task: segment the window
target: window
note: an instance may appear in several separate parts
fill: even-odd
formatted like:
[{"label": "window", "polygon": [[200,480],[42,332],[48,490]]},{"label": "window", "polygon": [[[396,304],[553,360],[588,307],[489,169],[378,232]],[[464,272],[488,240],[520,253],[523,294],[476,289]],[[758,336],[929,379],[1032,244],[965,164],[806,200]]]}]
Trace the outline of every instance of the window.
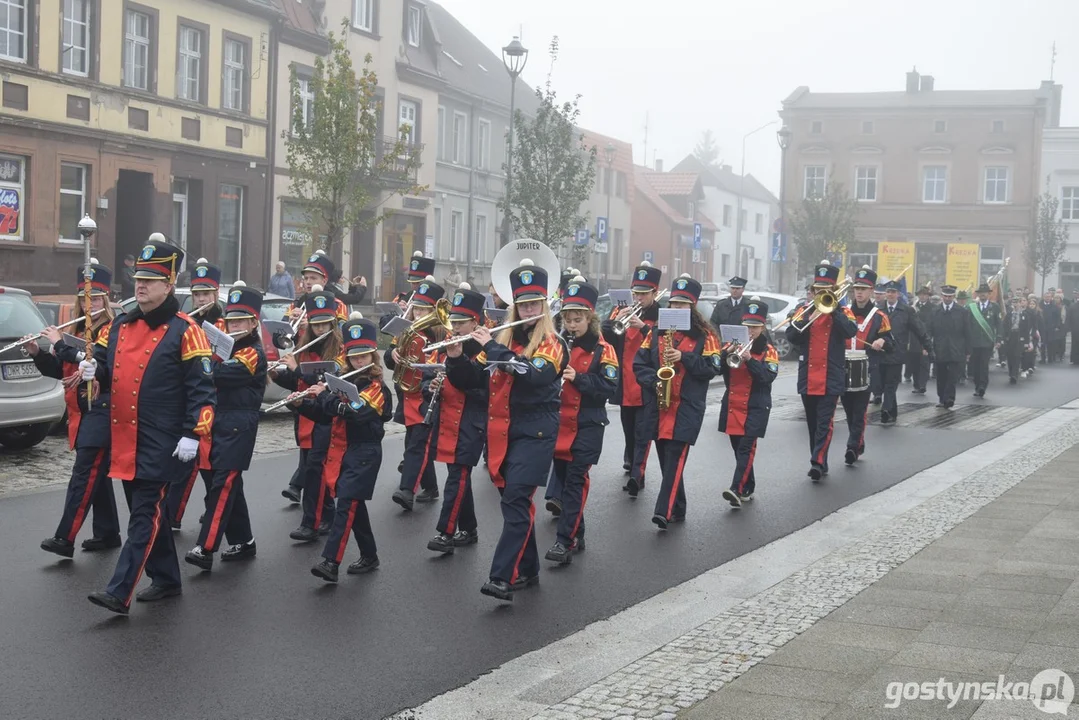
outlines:
[{"label": "window", "polygon": [[616,171],[615,178],[615,196],[624,199],[626,195],[626,176],[624,172],[620,171]]},{"label": "window", "polygon": [[[488,120],[479,120],[479,129],[478,168],[485,170],[490,169],[490,154],[491,124]],[[486,217],[484,221],[486,224]]]},{"label": "window", "polygon": [[61,168],[60,193],[60,241],[81,243],[82,239],[77,228],[86,211],[88,169],[85,165],[62,163]]},{"label": "window", "polygon": [[823,198],[825,191],[825,179],[826,167],[817,165],[819,166],[806,166],[804,172],[804,198]]},{"label": "window", "polygon": [[245,93],[245,83],[247,55],[247,47],[242,41],[235,39],[226,39],[224,43],[223,95],[222,106],[226,109],[242,112],[246,112]]},{"label": "window", "polygon": [[928,166],[923,169],[923,202],[928,203],[942,203],[946,202],[947,196],[947,187],[946,178],[947,168],[943,166]]},{"label": "window", "polygon": [[408,22],[407,26],[408,44],[414,47],[420,47],[420,42],[422,26],[422,18],[420,8],[415,6],[408,6]]},{"label": "window", "polygon": [[762,234],[763,230],[764,220],[764,216],[760,213],[755,213],[755,223],[754,230],[755,234]]},{"label": "window", "polygon": [[445,150],[445,131],[446,125],[445,120],[446,112],[445,108],[440,106],[437,111],[437,122],[436,155],[438,160],[444,160],[446,156]]},{"label": "window", "polygon": [[947,132],[948,125],[946,120],[934,120],[934,133],[943,133]]},{"label": "window", "polygon": [[870,135],[874,133],[874,125],[873,121],[862,121],[862,133],[865,134]]},{"label": "window", "polygon": [[860,242],[856,241],[848,244],[847,251],[847,267],[852,268],[861,268],[864,264],[876,269],[878,266],[878,244],[875,242]]},{"label": "window", "polygon": [[63,32],[62,57],[62,68],[65,73],[82,76],[88,76],[90,68],[90,0],[63,0],[63,9],[62,28]]},{"label": "window", "polygon": [[241,185],[221,184],[219,188],[218,211],[218,258],[222,271],[222,282],[234,283],[239,274],[240,257],[242,243],[242,224],[244,189]]},{"label": "window", "polygon": [[1003,246],[988,246],[982,245],[980,251],[979,276],[983,279],[996,274],[1003,265],[1005,249]]},{"label": "window", "polygon": [[1075,186],[1063,187],[1061,191],[1061,216],[1063,220],[1075,221],[1079,221],[1079,187]]},{"label": "window", "polygon": [[761,280],[762,261],[759,259],[753,259],[753,278],[756,280]]},{"label": "window", "polygon": [[482,263],[487,262],[488,232],[488,218],[484,215],[477,215],[476,218],[475,248],[473,248],[472,256],[475,261]]},{"label": "window", "polygon": [[722,223],[724,227],[731,227],[732,206],[728,205],[724,205],[722,215]]},{"label": "window", "polygon": [[877,167],[856,167],[856,200],[864,202],[875,202],[877,199]]},{"label": "window", "polygon": [[692,201],[687,201],[687,212],[686,217],[690,220],[694,220],[696,216],[696,204]]},{"label": "window", "polygon": [[401,126],[401,137],[409,144],[414,144],[416,141],[416,134],[415,129],[417,114],[417,106],[415,102],[404,100],[399,100],[399,126]]},{"label": "window", "polygon": [[818,121],[812,121],[810,133],[816,135],[822,134],[823,130],[823,125],[822,121],[816,120]]},{"label": "window", "polygon": [[985,171],[985,182],[984,203],[1006,203],[1008,200],[1008,167],[987,167]]},{"label": "window", "polygon": [[726,276],[730,273],[730,264],[731,256],[728,254],[721,254],[721,275]]},{"label": "window", "polygon": [[993,120],[991,128],[993,133],[1003,133],[1005,130],[1005,120]]},{"label": "window", "polygon": [[609,250],[611,254],[611,263],[612,273],[619,273],[622,266],[622,260],[624,236],[622,228],[615,228],[613,231],[613,242]]},{"label": "window", "polygon": [[123,86],[146,91],[150,89],[151,17],[145,13],[132,10],[128,10],[126,14],[123,59]]},{"label": "window", "polygon": [[449,248],[451,260],[464,259],[464,254],[461,249],[463,242],[463,232],[464,224],[463,213],[460,211],[452,211],[450,225],[450,246]]},{"label": "window", "polygon": [[26,4],[28,0],[0,0],[0,57],[9,60],[27,62],[27,31],[28,17]]},{"label": "window", "polygon": [[739,216],[739,231],[745,231],[747,223],[747,212],[745,209],[741,209]]},{"label": "window", "polygon": [[442,245],[442,207],[434,207],[434,225],[435,257],[444,257],[445,255]]},{"label": "window", "polygon": [[466,115],[455,112],[453,120],[453,143],[452,147],[453,155],[453,162],[456,164],[465,164],[467,161],[467,156],[466,137],[468,121]]},{"label": "window", "polygon": [[315,96],[309,78],[301,77],[298,78],[299,110],[299,119],[300,127],[308,128],[314,116],[314,106]]},{"label": "window", "polygon": [[0,155],[0,238],[8,240],[23,240],[23,231],[22,216],[25,211],[25,183],[27,159],[23,157]]},{"label": "window", "polygon": [[354,0],[353,25],[354,28],[368,32],[374,32],[374,4],[375,0]]},{"label": "window", "polygon": [[201,85],[202,59],[204,42],[202,32],[198,29],[181,25],[179,32],[179,61],[177,71],[177,98],[198,102],[202,102]]}]

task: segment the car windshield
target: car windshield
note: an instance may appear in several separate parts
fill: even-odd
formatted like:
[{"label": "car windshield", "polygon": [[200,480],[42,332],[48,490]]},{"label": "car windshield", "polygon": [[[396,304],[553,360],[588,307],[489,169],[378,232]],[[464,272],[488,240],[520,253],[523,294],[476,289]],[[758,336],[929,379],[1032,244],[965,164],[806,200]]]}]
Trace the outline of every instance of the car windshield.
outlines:
[{"label": "car windshield", "polygon": [[57,325],[59,316],[60,304],[52,302],[39,302],[35,304],[44,318],[47,325]]},{"label": "car windshield", "polygon": [[291,307],[291,301],[287,300],[270,300],[264,302],[261,309],[260,316],[261,320],[265,320],[280,321],[285,319]]},{"label": "car windshield", "polygon": [[45,325],[43,318],[28,296],[11,293],[0,293],[0,337],[7,339],[16,339],[29,334],[37,333],[44,329]]}]

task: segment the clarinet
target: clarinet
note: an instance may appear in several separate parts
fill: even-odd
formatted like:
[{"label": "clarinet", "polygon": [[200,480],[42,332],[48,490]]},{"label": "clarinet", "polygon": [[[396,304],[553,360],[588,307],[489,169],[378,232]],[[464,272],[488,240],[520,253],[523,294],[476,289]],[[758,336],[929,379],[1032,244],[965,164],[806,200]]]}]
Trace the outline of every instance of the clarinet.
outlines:
[{"label": "clarinet", "polygon": [[431,425],[438,405],[442,386],[446,379],[444,373],[439,373],[435,381],[437,384],[432,393],[428,408],[423,419],[422,423],[427,426]]}]

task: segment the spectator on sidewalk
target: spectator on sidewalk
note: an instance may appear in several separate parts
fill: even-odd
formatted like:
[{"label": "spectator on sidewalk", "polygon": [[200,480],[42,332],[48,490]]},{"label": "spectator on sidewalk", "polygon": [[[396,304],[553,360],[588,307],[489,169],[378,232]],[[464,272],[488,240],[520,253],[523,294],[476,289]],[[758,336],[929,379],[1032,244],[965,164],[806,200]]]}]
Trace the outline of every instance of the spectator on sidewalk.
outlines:
[{"label": "spectator on sidewalk", "polygon": [[[335,296],[340,300],[347,305],[357,305],[363,302],[367,291],[367,280],[363,275],[352,279],[350,288],[350,282],[342,271],[329,289],[334,292]],[[348,292],[351,288],[352,292]]]},{"label": "spectator on sidewalk", "polygon": [[275,272],[271,277],[269,281],[268,292],[292,299],[295,299],[295,285],[291,275],[287,270],[284,261],[278,261],[275,267]]},{"label": "spectator on sidewalk", "polygon": [[133,297],[135,293],[135,283],[134,279],[135,267],[135,259],[133,255],[127,254],[124,259],[124,266],[120,278],[123,298],[125,299]]}]

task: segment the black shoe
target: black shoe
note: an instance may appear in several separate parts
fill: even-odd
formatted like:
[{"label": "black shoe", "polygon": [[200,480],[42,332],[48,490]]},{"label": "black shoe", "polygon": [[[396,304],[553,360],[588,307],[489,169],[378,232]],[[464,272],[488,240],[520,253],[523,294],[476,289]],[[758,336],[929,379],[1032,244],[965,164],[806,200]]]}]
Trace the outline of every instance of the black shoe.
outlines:
[{"label": "black shoe", "polygon": [[152,585],[136,594],[136,599],[141,602],[155,602],[170,597],[178,596],[182,594],[182,586],[177,585],[173,586],[163,586],[152,584]]},{"label": "black shoe", "polygon": [[807,476],[814,482],[819,482],[823,475],[822,470],[816,467],[813,467],[808,471]]},{"label": "black shoe", "polygon": [[631,471],[631,463],[629,462],[624,462],[623,467],[624,472],[628,475]]},{"label": "black shoe", "polygon": [[41,542],[40,547],[44,550],[58,555],[65,558],[72,558],[74,553],[74,545],[72,542],[62,538],[52,537]]},{"label": "black shoe", "polygon": [[257,549],[254,541],[250,542],[234,545],[220,555],[223,562],[240,560],[255,557]]},{"label": "black shoe", "polygon": [[845,453],[844,458],[845,464],[852,467],[858,458],[858,453],[853,449],[848,448]]},{"label": "black shoe", "polygon": [[575,553],[580,553],[585,551],[586,547],[585,540],[584,536],[578,536],[574,541],[571,550]]},{"label": "black shoe", "polygon": [[292,486],[289,486],[281,492],[282,496],[287,499],[292,503],[297,504],[301,502],[301,490]]},{"label": "black shoe", "polygon": [[938,402],[935,407],[940,408],[945,408],[948,406],[943,402]]},{"label": "black shoe", "polygon": [[517,580],[510,584],[513,591],[516,591],[528,588],[539,584],[539,578],[538,574],[533,576],[519,576]]},{"label": "black shoe", "polygon": [[627,483],[626,488],[630,497],[637,498],[643,483],[631,476]]},{"label": "black shoe", "polygon": [[317,531],[319,536],[323,536],[328,535],[332,527],[332,523],[328,521],[320,523]]},{"label": "black shoe", "polygon": [[173,532],[177,532],[181,530],[181,523],[178,521],[172,521],[171,524],[171,529]]},{"label": "black shoe", "polygon": [[744,493],[737,495],[743,504],[747,503],[752,501],[754,496],[752,492],[750,493]]},{"label": "black shoe", "polygon": [[455,546],[453,536],[441,533],[427,543],[427,548],[432,551],[450,555],[454,554]]},{"label": "black shoe", "polygon": [[954,406],[954,402],[948,402],[950,403],[946,403],[942,406],[946,409],[950,409]]},{"label": "black shoe", "polygon": [[440,496],[438,490],[422,489],[420,493],[415,496],[415,501],[417,502],[428,503],[433,502],[438,500]]},{"label": "black shoe", "polygon": [[453,536],[453,542],[456,547],[462,547],[478,543],[478,530],[467,531],[463,530],[457,530]]},{"label": "black shoe", "polygon": [[83,551],[91,552],[121,547],[122,541],[119,535],[115,535],[107,538],[100,538],[94,537],[83,541],[81,545]]},{"label": "black shoe", "polygon": [[981,389],[981,390],[976,391],[975,396],[976,396],[980,398],[984,398],[985,394],[985,389]]},{"label": "black shoe", "polygon": [[338,574],[339,564],[322,558],[316,565],[311,568],[311,574],[322,579],[327,582],[336,583],[338,580]]},{"label": "black shoe", "polygon": [[920,395],[924,395],[927,391],[923,388],[921,389],[915,388],[917,389],[912,390],[912,394]]},{"label": "black shoe", "polygon": [[405,461],[401,460],[398,465],[397,468],[397,472],[399,473],[403,472],[404,466],[404,462]]},{"label": "black shoe", "polygon": [[669,521],[669,524],[674,524],[683,523],[686,521],[686,517],[683,513],[683,515],[672,515]]},{"label": "black shoe", "polygon": [[871,398],[870,403],[870,404],[875,405],[881,405],[882,403],[882,397],[878,396]]},{"label": "black shoe", "polygon": [[662,530],[666,530],[668,526],[668,520],[662,515],[657,514],[652,516],[652,521],[658,528]]},{"label": "black shoe", "polygon": [[1017,378],[1013,377],[1009,377],[1009,384],[1014,385],[1016,385],[1018,381],[1017,382]]},{"label": "black shoe", "polygon": [[513,589],[510,584],[500,580],[490,580],[481,587],[481,594],[496,598],[505,601],[513,601]]},{"label": "black shoe", "polygon": [[213,553],[207,552],[199,546],[195,546],[191,551],[187,552],[184,559],[188,563],[200,568],[205,571],[211,571],[213,564]]},{"label": "black shoe", "polygon": [[411,512],[413,509],[415,497],[411,491],[399,489],[392,494],[392,500],[406,511]]},{"label": "black shoe", "polygon": [[361,558],[348,566],[347,571],[348,574],[365,574],[371,572],[380,567],[380,561],[377,556],[371,557],[361,556]]},{"label": "black shoe", "polygon": [[881,420],[881,425],[895,425],[897,421],[896,418],[888,417],[883,417]]},{"label": "black shoe", "polygon": [[728,502],[731,506],[733,508],[737,509],[741,507],[741,501],[737,493],[729,489],[722,491],[722,498]]},{"label": "black shoe", "polygon": [[294,540],[305,543],[313,542],[317,540],[319,536],[318,532],[315,529],[302,526],[289,533],[289,537]]},{"label": "black shoe", "polygon": [[129,615],[129,608],[119,599],[106,592],[96,592],[88,595],[88,600],[93,604],[104,608],[121,615]]},{"label": "black shoe", "polygon": [[545,507],[556,518],[560,516],[562,512],[562,501],[558,498],[548,498]]},{"label": "black shoe", "polygon": [[201,514],[198,521],[200,526],[204,523],[205,517],[205,513],[204,513],[202,514]]},{"label": "black shoe", "polygon": [[571,563],[572,559],[572,549],[567,547],[560,542],[556,542],[545,554],[545,559],[551,561],[558,563],[560,565],[566,565]]}]

